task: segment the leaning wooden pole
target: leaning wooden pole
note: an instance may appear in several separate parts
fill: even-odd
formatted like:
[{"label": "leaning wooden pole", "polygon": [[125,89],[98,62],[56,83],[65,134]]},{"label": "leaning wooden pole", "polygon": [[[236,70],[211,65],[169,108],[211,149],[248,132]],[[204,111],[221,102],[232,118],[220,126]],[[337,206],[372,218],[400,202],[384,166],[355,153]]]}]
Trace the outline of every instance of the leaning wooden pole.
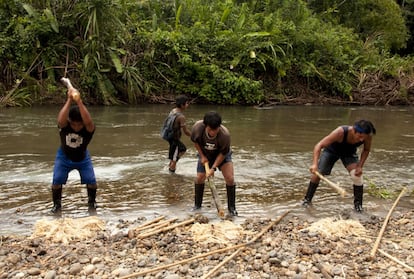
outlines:
[{"label": "leaning wooden pole", "polygon": [[202,279],[206,279],[209,278],[215,274],[218,270],[220,268],[229,261],[233,258],[240,252],[244,249],[246,245],[251,244],[255,242],[261,237],[283,218],[284,216],[288,214],[288,212],[285,212],[281,217],[277,219],[261,230],[262,231],[253,238],[253,239],[248,242],[247,242],[245,246],[241,247],[231,255],[224,260],[218,265],[209,272],[209,273],[202,277]]},{"label": "leaning wooden pole", "polygon": [[378,249],[379,252],[390,259],[399,264],[410,270],[410,271],[414,273],[414,268],[410,266],[396,258],[390,255],[384,251],[383,251],[380,249]]},{"label": "leaning wooden pole", "polygon": [[149,273],[156,272],[154,271],[164,270],[174,266],[190,262],[197,259],[206,257],[213,254],[225,252],[231,250],[238,249],[246,246],[254,242],[266,232],[265,229],[269,230],[273,225],[275,225],[281,221],[289,212],[289,211],[284,212],[279,218],[274,221],[268,226],[264,229],[254,238],[250,241],[249,242],[236,245],[228,247],[215,250],[202,254],[186,259],[173,263],[147,270],[135,273],[122,277],[119,278],[121,279],[125,279],[132,278],[145,275]]},{"label": "leaning wooden pole", "polygon": [[398,203],[401,197],[402,197],[406,190],[406,188],[403,188],[401,192],[395,201],[393,205],[389,211],[384,221],[383,225],[375,242],[372,250],[370,254],[370,258],[371,260],[374,259],[376,252],[378,248],[384,232],[389,220],[391,216],[393,211]]},{"label": "leaning wooden pole", "polygon": [[275,225],[279,223],[289,212],[289,210],[284,213],[277,219],[264,228],[263,228],[261,232],[255,236],[252,240],[248,241],[247,244],[251,244],[258,240],[260,238],[269,230]]},{"label": "leaning wooden pole", "polygon": [[239,253],[244,250],[244,247],[242,247],[237,250],[231,255],[224,260],[211,270],[205,275],[202,277],[200,278],[202,279],[206,279],[210,278],[223,266],[232,259]]}]

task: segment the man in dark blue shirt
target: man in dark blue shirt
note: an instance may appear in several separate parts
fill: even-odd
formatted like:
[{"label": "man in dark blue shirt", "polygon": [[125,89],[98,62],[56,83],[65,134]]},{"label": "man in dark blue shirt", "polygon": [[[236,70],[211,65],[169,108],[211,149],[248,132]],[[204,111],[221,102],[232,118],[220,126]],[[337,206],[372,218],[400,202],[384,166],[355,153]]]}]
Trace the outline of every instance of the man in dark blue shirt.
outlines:
[{"label": "man in dark blue shirt", "polygon": [[[329,175],[336,161],[340,159],[350,175],[353,182],[354,198],[354,207],[357,212],[362,212],[363,186],[362,169],[371,149],[372,138],[376,131],[375,127],[370,121],[364,120],[360,120],[355,122],[353,126],[339,126],[315,145],[313,151],[313,161],[310,170],[312,174],[306,195],[303,201],[304,206],[310,204],[317,187],[321,179],[315,174],[317,170],[323,175]],[[357,148],[362,145],[364,146],[359,159],[357,153]]]}]

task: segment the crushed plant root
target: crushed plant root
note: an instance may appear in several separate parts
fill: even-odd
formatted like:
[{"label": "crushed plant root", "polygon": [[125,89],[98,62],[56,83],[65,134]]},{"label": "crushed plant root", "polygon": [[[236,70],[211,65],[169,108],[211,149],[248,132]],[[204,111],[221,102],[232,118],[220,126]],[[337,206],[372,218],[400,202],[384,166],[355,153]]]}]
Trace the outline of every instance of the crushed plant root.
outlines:
[{"label": "crushed plant root", "polygon": [[354,220],[344,220],[340,219],[338,220],[334,218],[325,218],[313,223],[308,227],[301,230],[302,231],[316,232],[328,237],[335,236],[340,237],[351,236],[349,235],[361,237],[366,236],[366,230],[362,224],[358,221]]},{"label": "crushed plant root", "polygon": [[105,227],[104,221],[95,216],[89,216],[91,217],[79,218],[75,219],[69,218],[65,218],[54,220],[45,220],[43,219],[36,222],[33,234],[32,234],[31,238],[42,237],[46,239],[49,239],[54,242],[59,242],[67,244],[73,240],[81,240],[86,239],[92,237],[96,234],[96,231],[102,231]]},{"label": "crushed plant root", "polygon": [[241,236],[246,234],[240,225],[237,225],[230,221],[226,220],[221,222],[204,224],[197,223],[193,224],[190,230],[192,232],[194,240],[198,242],[207,243],[215,243],[226,244],[234,242],[243,237]]}]

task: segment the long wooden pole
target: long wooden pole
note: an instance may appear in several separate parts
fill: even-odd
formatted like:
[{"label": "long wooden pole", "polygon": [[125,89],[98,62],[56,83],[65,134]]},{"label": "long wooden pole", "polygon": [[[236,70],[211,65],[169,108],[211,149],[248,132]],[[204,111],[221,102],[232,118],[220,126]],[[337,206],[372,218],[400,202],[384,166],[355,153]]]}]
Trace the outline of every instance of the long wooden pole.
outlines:
[{"label": "long wooden pole", "polygon": [[289,210],[285,212],[281,215],[281,216],[269,224],[269,225],[262,229],[262,231],[258,234],[251,240],[247,242],[247,244],[251,244],[255,242],[260,238],[269,230],[275,225],[279,223],[290,211]]},{"label": "long wooden pole", "polygon": [[403,188],[401,192],[395,201],[393,205],[389,211],[385,219],[382,227],[376,240],[372,250],[370,254],[370,258],[371,260],[374,259],[375,255],[380,243],[382,237],[388,222],[390,218],[392,213],[399,201],[401,197],[402,197],[406,190],[406,188]]},{"label": "long wooden pole", "polygon": [[378,249],[378,253],[379,252],[390,259],[399,264],[410,270],[412,272],[414,272],[414,268],[408,265],[396,258],[390,255],[384,251],[380,249]]},{"label": "long wooden pole", "polygon": [[[219,268],[220,268],[229,261],[233,258],[240,252],[245,249],[245,246],[241,247],[237,250],[231,255],[218,265],[214,268],[208,273],[204,276],[203,275],[202,279],[206,279],[209,278],[215,274]],[[280,218],[269,224],[269,225],[262,229],[260,233],[258,234],[251,240],[245,245],[250,244],[255,242],[261,237],[277,223],[286,215],[289,213],[287,212],[285,212]]]},{"label": "long wooden pole", "polygon": [[274,225],[280,222],[289,212],[289,211],[284,212],[279,218],[274,221],[268,226],[264,229],[254,238],[248,242],[235,245],[228,247],[215,250],[186,259],[173,263],[143,271],[127,275],[123,277],[120,277],[120,279],[125,279],[132,278],[140,276],[157,271],[167,269],[171,267],[189,262],[197,259],[206,257],[213,254],[225,252],[230,250],[237,249],[241,248],[253,243],[254,242],[259,238],[268,230]]},{"label": "long wooden pole", "polygon": [[201,279],[205,279],[209,278],[215,274],[219,269],[232,259],[239,253],[244,250],[244,247],[241,247],[232,254],[211,270],[205,275],[202,277],[201,278]]}]

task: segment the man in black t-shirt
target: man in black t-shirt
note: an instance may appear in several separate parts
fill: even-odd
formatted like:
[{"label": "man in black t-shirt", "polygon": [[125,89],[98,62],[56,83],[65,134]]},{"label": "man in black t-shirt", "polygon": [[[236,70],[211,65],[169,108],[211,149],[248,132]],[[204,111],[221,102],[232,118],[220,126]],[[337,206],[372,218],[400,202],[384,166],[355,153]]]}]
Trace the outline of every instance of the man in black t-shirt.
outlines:
[{"label": "man in black t-shirt", "polygon": [[[89,210],[95,210],[97,206],[96,201],[96,197],[97,185],[93,165],[87,147],[91,140],[95,131],[95,126],[87,109],[79,96],[79,92],[73,88],[69,88],[67,94],[67,99],[64,105],[61,109],[58,115],[58,125],[61,144],[56,155],[53,173],[52,189],[53,207],[51,211],[55,213],[61,212],[62,185],[66,184],[68,178],[69,172],[75,169],[79,171],[81,180],[81,184],[86,184],[88,196],[88,206]],[[76,104],[72,106],[72,101]]]}]

